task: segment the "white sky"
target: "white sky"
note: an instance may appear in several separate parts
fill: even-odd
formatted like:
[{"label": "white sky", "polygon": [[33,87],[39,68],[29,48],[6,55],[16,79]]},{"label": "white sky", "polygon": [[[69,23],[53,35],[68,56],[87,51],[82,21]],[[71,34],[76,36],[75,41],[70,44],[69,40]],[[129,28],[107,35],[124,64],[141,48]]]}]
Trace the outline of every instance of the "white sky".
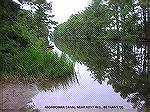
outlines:
[{"label": "white sky", "polygon": [[[53,13],[55,16],[53,20],[58,21],[56,22],[62,23],[66,21],[67,21],[67,19],[72,15],[70,14],[75,14],[85,9],[85,7],[87,7],[91,2],[91,0],[47,0],[48,2],[52,1],[52,4],[53,8],[52,6]],[[14,0],[12,1],[16,1],[18,0]]]},{"label": "white sky", "polygon": [[87,7],[90,3],[91,0],[46,0],[48,1],[52,1],[53,5],[52,3],[53,12],[55,15],[54,20],[60,23],[62,23],[66,21],[67,21],[67,19],[72,15],[70,14],[74,14],[77,13],[85,9],[85,7]]}]

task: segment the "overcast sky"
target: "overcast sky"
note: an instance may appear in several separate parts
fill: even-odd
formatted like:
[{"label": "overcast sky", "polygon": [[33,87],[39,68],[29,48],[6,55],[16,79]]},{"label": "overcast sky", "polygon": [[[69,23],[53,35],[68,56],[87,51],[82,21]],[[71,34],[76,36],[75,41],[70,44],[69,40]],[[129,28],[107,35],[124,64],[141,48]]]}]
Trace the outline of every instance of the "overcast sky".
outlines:
[{"label": "overcast sky", "polygon": [[79,12],[85,9],[85,7],[87,7],[90,3],[91,0],[49,0],[47,1],[51,1],[53,2],[52,6],[53,4],[53,12],[55,15],[54,20],[60,23],[67,21],[67,20],[71,14],[74,14]]},{"label": "overcast sky", "polygon": [[[72,15],[70,14],[75,14],[85,9],[85,6],[86,8],[89,4],[90,6],[91,0],[47,0],[48,2],[52,1],[52,4],[53,8],[52,6],[53,12],[53,14],[55,14],[54,20],[60,23],[62,23],[66,21],[67,21],[67,19]],[[12,0],[15,1],[19,1],[17,0]]]}]

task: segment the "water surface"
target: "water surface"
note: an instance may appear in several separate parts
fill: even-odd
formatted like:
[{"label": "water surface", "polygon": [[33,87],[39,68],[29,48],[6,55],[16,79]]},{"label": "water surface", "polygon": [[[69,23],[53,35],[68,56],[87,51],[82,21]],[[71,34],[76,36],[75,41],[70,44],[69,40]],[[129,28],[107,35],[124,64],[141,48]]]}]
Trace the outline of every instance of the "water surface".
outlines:
[{"label": "water surface", "polygon": [[67,75],[61,78],[57,78],[52,80],[45,80],[40,82],[32,83],[5,83],[1,84],[0,89],[3,97],[1,98],[0,107],[2,109],[20,109],[30,107],[34,109],[45,109],[45,106],[102,106],[121,106],[125,109],[131,109],[136,108],[141,109],[145,108],[148,110],[150,106],[150,77],[149,79],[150,71],[150,43],[132,43],[112,42],[100,41],[102,42],[84,41],[62,41],[58,40],[60,41],[55,41],[56,46],[55,46],[53,51],[61,55],[62,51],[66,55],[67,59],[73,63],[74,63],[74,74],[70,76]]}]

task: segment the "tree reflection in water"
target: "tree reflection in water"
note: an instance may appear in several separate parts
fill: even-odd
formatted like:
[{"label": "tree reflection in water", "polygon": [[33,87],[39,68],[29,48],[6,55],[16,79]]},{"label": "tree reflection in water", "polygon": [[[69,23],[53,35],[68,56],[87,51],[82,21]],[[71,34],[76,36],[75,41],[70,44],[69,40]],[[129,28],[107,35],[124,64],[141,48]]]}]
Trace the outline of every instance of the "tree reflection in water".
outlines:
[{"label": "tree reflection in water", "polygon": [[59,48],[70,56],[76,61],[82,63],[87,66],[92,73],[92,77],[96,80],[101,84],[104,80],[108,79],[108,84],[112,85],[113,88],[115,92],[120,93],[120,96],[124,99],[126,99],[133,104],[133,107],[145,112],[150,112],[150,76],[149,78],[150,72],[150,43],[127,43],[107,41],[94,42],[85,40],[81,41],[74,40],[72,41],[65,41],[61,40],[57,41],[56,39],[56,44]]}]

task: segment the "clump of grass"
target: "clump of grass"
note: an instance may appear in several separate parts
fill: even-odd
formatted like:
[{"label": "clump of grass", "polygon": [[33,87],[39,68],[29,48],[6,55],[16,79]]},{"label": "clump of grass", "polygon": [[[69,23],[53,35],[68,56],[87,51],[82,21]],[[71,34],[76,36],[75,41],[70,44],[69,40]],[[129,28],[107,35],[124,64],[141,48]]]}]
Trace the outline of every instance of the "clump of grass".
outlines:
[{"label": "clump of grass", "polygon": [[21,49],[19,52],[19,49],[13,51],[14,53],[13,57],[11,54],[9,57],[6,58],[4,73],[12,75],[12,74],[16,75],[19,74],[19,78],[21,75],[23,79],[24,77],[24,80],[35,80],[38,78],[43,78],[45,77],[50,78],[59,77],[65,75],[74,73],[73,72],[73,64],[67,62],[67,61],[64,55],[63,55],[59,57],[55,53],[49,52],[47,50],[40,48],[36,48],[32,46],[25,49]]}]

